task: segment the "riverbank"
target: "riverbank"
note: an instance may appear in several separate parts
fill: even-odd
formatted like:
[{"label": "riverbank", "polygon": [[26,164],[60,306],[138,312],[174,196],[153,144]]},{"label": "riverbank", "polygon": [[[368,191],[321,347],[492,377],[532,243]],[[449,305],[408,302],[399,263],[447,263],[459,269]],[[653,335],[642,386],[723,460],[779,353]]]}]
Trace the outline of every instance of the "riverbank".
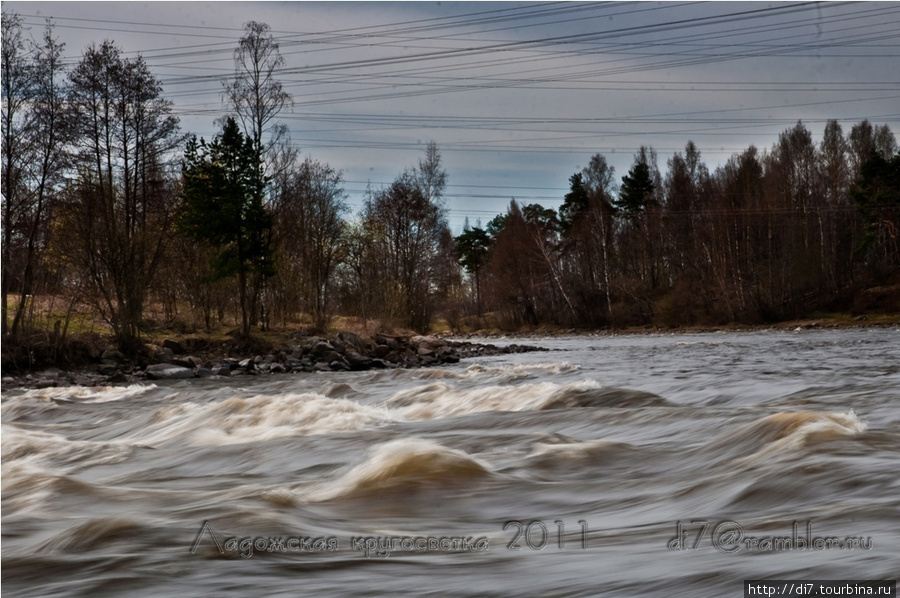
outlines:
[{"label": "riverbank", "polygon": [[[129,359],[112,347],[112,340],[99,335],[72,340],[64,357],[56,362],[46,357],[31,365],[26,362],[12,367],[5,357],[1,389],[21,387],[42,388],[71,385],[92,386],[138,383],[145,380],[155,380],[267,375],[272,374],[424,367],[456,363],[465,358],[540,350],[541,347],[508,341],[587,336],[613,336],[643,334],[691,334],[780,330],[800,332],[810,330],[900,327],[900,314],[875,314],[855,316],[847,314],[823,314],[819,317],[757,325],[737,324],[666,327],[649,326],[609,329],[581,329],[545,326],[514,330],[484,329],[461,332],[445,330],[432,335],[338,332],[328,335],[311,334],[305,331],[273,331],[255,334],[248,339],[241,339],[232,333],[186,334],[158,331],[148,338],[147,353],[137,359]],[[498,346],[488,341],[501,339],[510,344]]]},{"label": "riverbank", "polygon": [[523,339],[588,336],[612,336],[642,334],[678,334],[736,332],[757,332],[773,330],[799,331],[821,329],[848,329],[900,327],[900,314],[880,314],[856,316],[844,314],[828,314],[821,317],[789,320],[780,322],[761,324],[732,323],[719,325],[687,325],[666,327],[649,325],[618,328],[584,329],[567,327],[541,326],[528,329],[502,330],[494,328],[452,333],[446,334],[449,338],[472,339]]},{"label": "riverbank", "polygon": [[94,346],[89,362],[73,368],[49,367],[23,371],[14,375],[2,374],[2,388],[46,388],[71,385],[92,386],[139,383],[145,380],[176,380],[196,378],[251,376],[278,374],[369,370],[378,369],[411,368],[457,363],[464,358],[545,350],[537,346],[513,344],[503,346],[442,338],[437,336],[375,334],[370,336],[345,331],[325,336],[295,332],[289,335],[273,333],[248,339],[218,339],[196,335],[165,338],[158,344],[148,344],[148,354],[133,361],[112,347],[101,351]]}]

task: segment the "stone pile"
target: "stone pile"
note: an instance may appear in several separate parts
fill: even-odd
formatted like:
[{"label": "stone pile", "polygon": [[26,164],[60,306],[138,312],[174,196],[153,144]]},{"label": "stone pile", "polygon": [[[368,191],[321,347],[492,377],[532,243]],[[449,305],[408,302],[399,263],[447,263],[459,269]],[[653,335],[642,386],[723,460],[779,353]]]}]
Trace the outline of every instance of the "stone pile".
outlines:
[{"label": "stone pile", "polygon": [[542,350],[538,347],[514,344],[502,347],[465,341],[452,341],[433,336],[397,336],[382,334],[366,336],[343,332],[328,337],[295,334],[287,345],[268,354],[239,357],[207,355],[202,356],[190,355],[184,344],[167,338],[160,346],[152,348],[152,364],[135,367],[120,351],[110,350],[104,351],[97,366],[89,370],[66,372],[56,369],[33,373],[20,380],[4,379],[5,384],[18,382],[31,387],[61,386],[70,384],[93,385],[136,382],[142,380],[172,380],[218,376],[266,375],[293,372],[327,372],[398,368],[412,368],[456,363],[465,358]]}]

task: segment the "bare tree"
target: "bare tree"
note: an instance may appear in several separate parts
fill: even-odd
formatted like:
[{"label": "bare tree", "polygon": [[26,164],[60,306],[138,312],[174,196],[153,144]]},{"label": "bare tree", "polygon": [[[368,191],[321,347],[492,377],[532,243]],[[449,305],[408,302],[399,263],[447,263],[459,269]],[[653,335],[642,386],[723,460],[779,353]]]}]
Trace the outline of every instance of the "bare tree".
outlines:
[{"label": "bare tree", "polygon": [[[235,76],[233,80],[225,83],[225,98],[241,124],[245,134],[253,141],[260,164],[266,163],[265,154],[272,145],[272,141],[285,134],[285,129],[274,126],[273,120],[287,106],[292,105],[292,96],[285,90],[275,75],[285,62],[279,51],[279,45],[270,32],[269,24],[251,21],[244,25],[245,33],[234,52]],[[273,134],[269,144],[263,143],[266,132]]]},{"label": "bare tree", "polygon": [[71,190],[62,216],[68,244],[66,254],[87,274],[95,290],[100,311],[113,327],[120,347],[125,353],[136,353],[141,347],[139,336],[145,298],[161,260],[174,212],[175,191],[168,165],[174,159],[173,150],[182,142],[178,132],[178,119],[171,114],[171,102],[163,98],[161,86],[142,58],[123,59],[114,43],[107,41],[99,46],[90,46],[70,76],[72,84],[72,104],[78,110],[75,122],[79,136],[79,178]]},{"label": "bare tree", "polygon": [[326,164],[308,158],[290,174],[278,200],[279,209],[276,215],[276,226],[283,272],[282,282],[291,282],[300,287],[306,305],[312,315],[316,328],[324,330],[327,326],[334,272],[342,257],[343,249],[343,236],[346,225],[341,215],[349,209],[345,203],[346,195],[342,187],[342,174]]},{"label": "bare tree", "polygon": [[18,282],[19,298],[9,333],[15,338],[25,314],[27,296],[35,292],[35,271],[39,266],[39,255],[47,243],[49,209],[62,181],[63,172],[69,165],[67,145],[71,139],[71,115],[66,100],[65,72],[62,63],[63,46],[54,38],[52,25],[47,23],[41,42],[23,41],[19,20],[14,16],[3,21],[3,95],[4,99],[3,122],[4,267],[3,286],[3,330],[7,332],[8,293],[14,280]]}]

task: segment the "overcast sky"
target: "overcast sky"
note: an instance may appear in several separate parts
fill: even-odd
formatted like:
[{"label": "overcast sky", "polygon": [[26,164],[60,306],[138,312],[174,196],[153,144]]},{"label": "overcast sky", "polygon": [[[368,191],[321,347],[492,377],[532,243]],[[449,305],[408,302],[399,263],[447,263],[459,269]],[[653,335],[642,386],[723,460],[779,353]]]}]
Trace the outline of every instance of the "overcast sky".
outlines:
[{"label": "overcast sky", "polygon": [[213,121],[224,112],[221,83],[233,75],[233,52],[247,20],[269,23],[286,63],[280,78],[295,102],[282,116],[301,152],[343,171],[353,211],[359,208],[367,182],[389,184],[404,168],[415,165],[429,139],[437,142],[450,177],[445,201],[453,230],[459,233],[466,215],[474,225],[504,211],[511,198],[558,208],[567,189],[569,176],[583,167],[594,153],[604,153],[621,180],[641,144],[656,148],[663,174],[669,157],[693,139],[711,169],[752,144],[764,150],[776,142],[778,134],[802,119],[819,141],[827,119],[838,118],[846,132],[864,117],[900,133],[900,3],[582,2],[352,3],[316,2],[16,2],[3,2],[2,13],[21,13],[36,36],[50,16],[73,64],[90,43],[112,39],[127,53],[142,54],[172,100],[184,131],[211,138],[217,131]]}]

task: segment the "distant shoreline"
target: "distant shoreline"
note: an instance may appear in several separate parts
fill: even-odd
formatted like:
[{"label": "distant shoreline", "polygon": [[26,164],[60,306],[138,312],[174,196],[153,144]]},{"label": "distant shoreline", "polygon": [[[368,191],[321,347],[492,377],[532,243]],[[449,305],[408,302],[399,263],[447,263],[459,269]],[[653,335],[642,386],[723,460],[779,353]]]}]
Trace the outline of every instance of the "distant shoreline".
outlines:
[{"label": "distant shoreline", "polygon": [[650,335],[691,334],[730,332],[756,332],[772,330],[794,331],[798,330],[885,328],[900,327],[900,314],[880,315],[826,317],[822,318],[808,318],[761,324],[745,324],[733,323],[721,325],[708,325],[704,324],[670,327],[646,325],[621,328],[580,329],[567,327],[540,327],[530,330],[521,329],[506,331],[489,329],[460,333],[443,333],[439,336],[451,339],[521,339],[593,336],[624,336],[644,334]]}]

